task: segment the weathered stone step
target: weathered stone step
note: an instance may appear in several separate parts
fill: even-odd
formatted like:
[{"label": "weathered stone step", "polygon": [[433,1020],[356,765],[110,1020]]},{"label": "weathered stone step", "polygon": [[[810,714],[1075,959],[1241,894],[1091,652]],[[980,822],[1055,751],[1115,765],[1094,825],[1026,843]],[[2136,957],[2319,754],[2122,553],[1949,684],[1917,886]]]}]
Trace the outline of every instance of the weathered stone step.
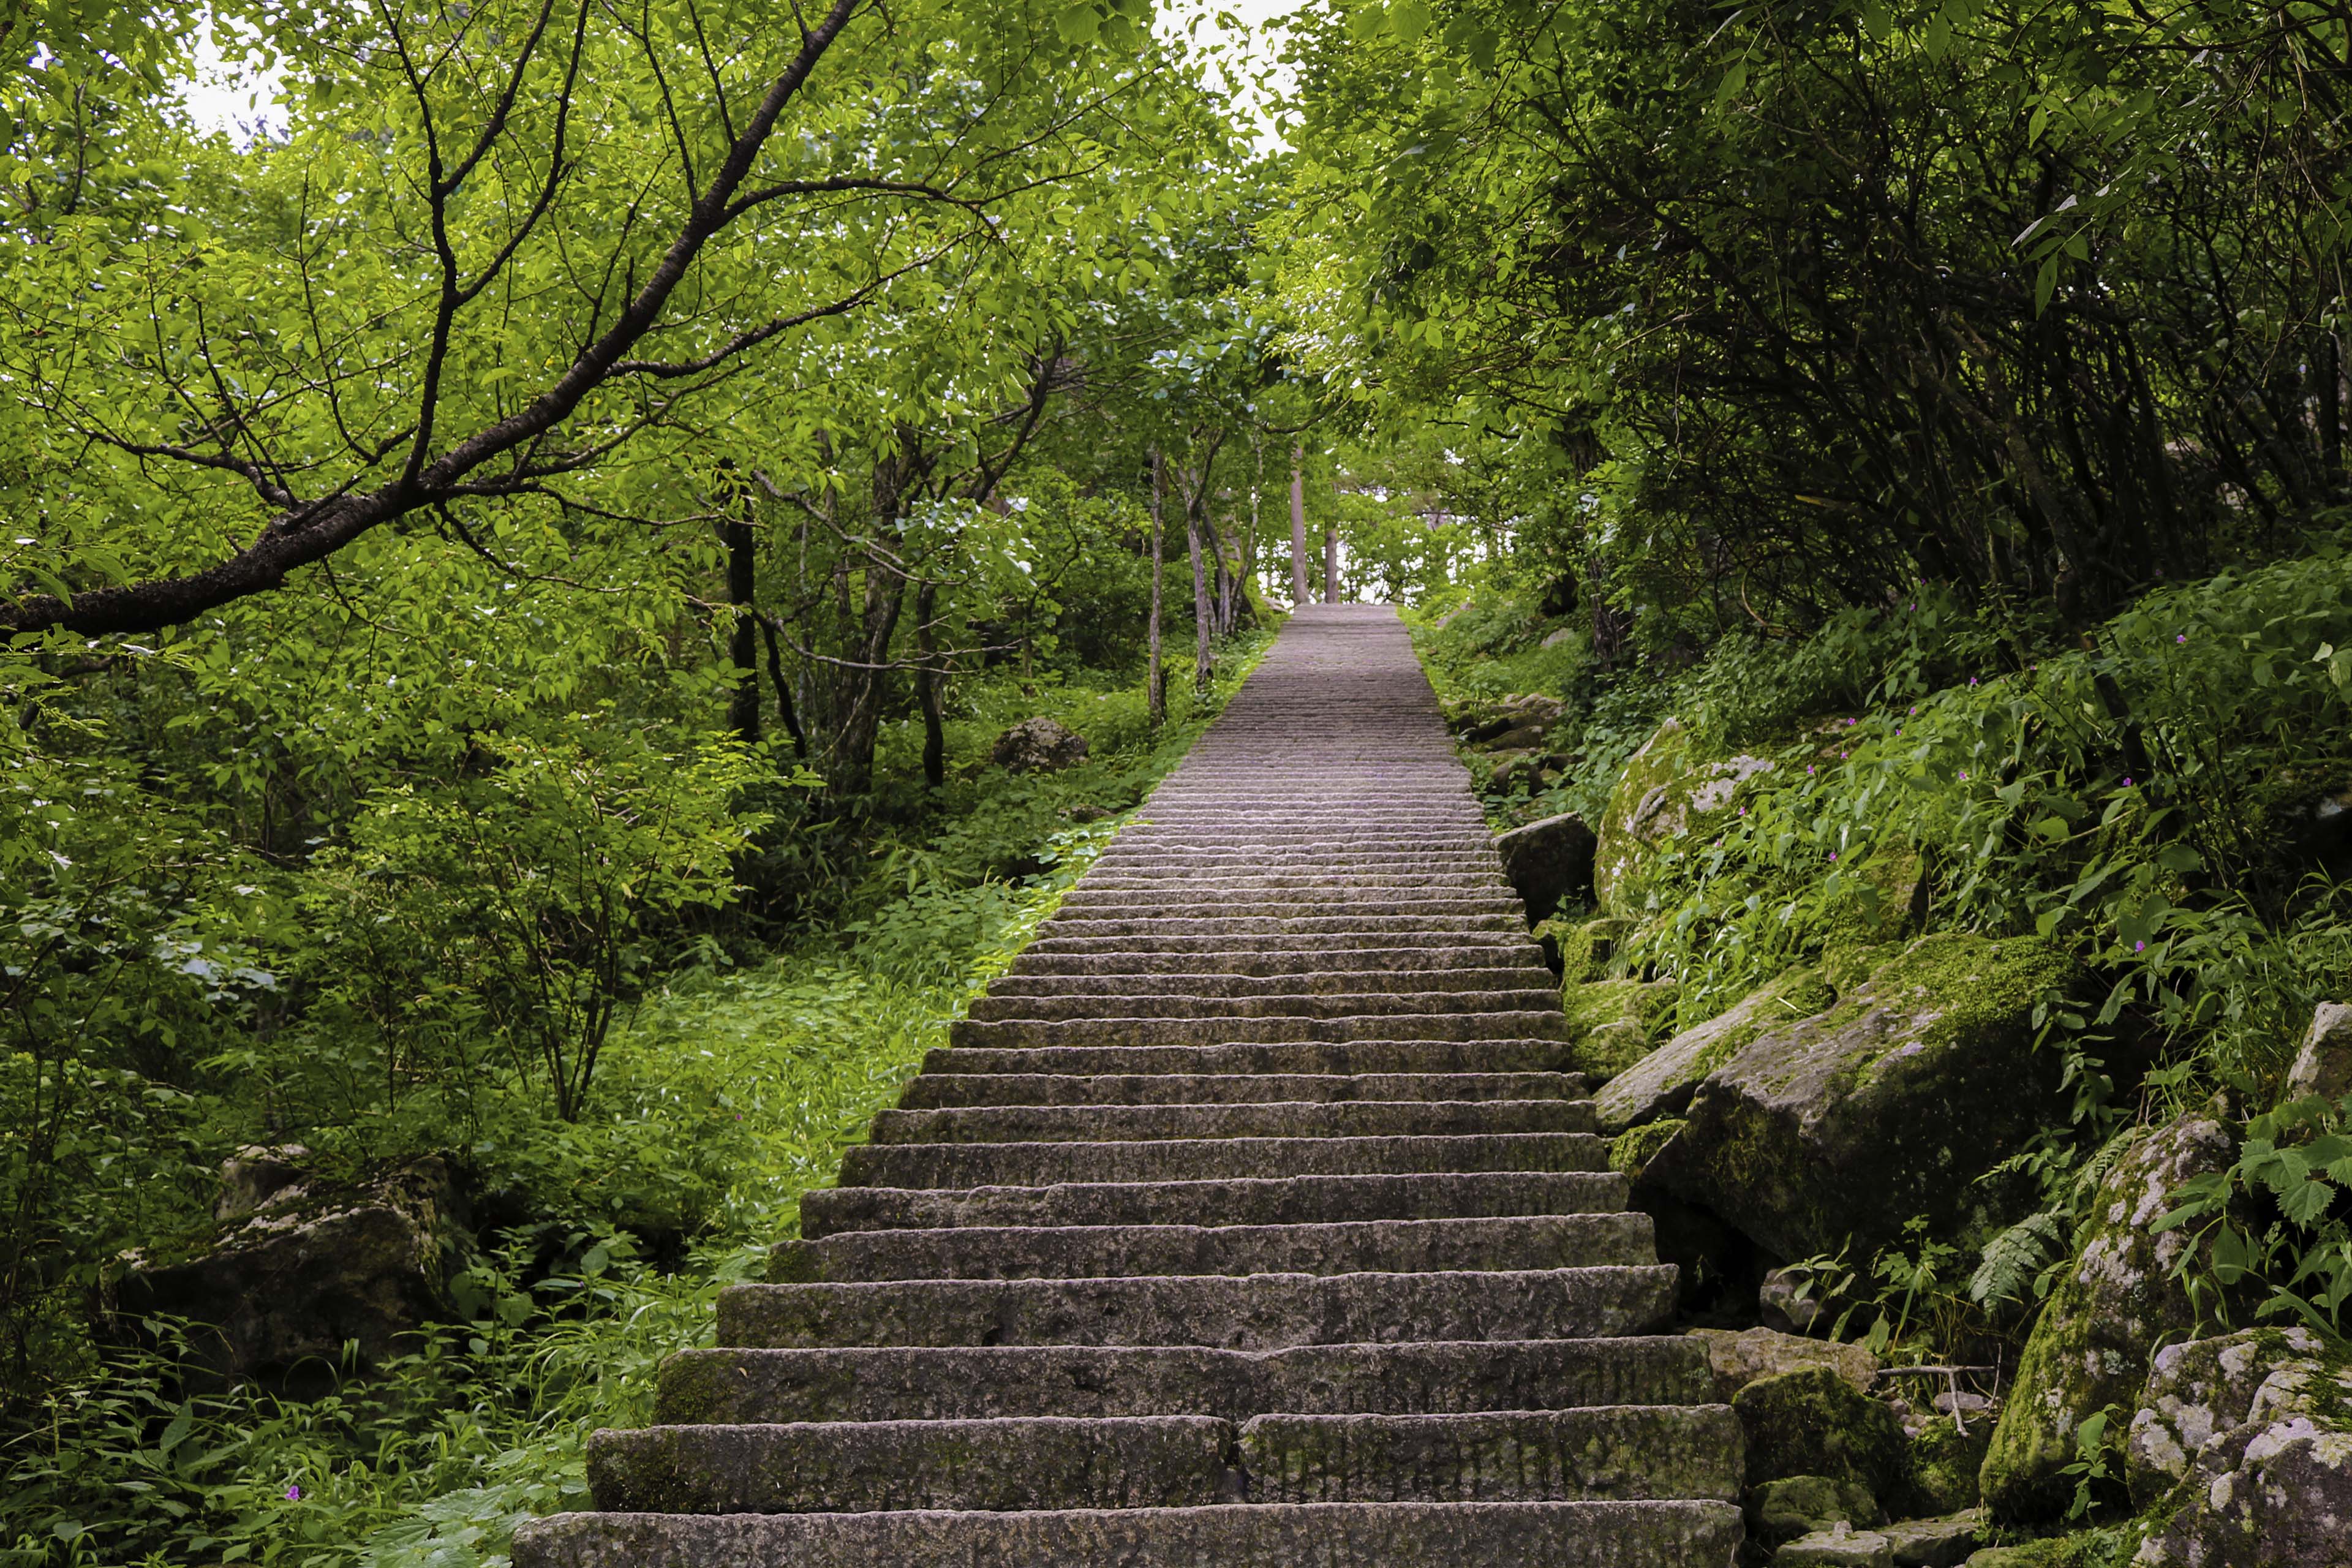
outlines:
[{"label": "weathered stone step", "polygon": [[1213,889],[1198,890],[1189,898],[1177,898],[1162,891],[1118,889],[1095,892],[1079,887],[1065,896],[1055,918],[1133,918],[1141,914],[1176,921],[1212,918],[1307,918],[1519,914],[1525,907],[1516,896],[1503,891],[1433,891],[1424,896],[1406,889],[1367,889],[1360,893],[1310,889],[1239,893],[1227,900],[1208,896]]},{"label": "weathered stone step", "polygon": [[1266,975],[1244,975],[1214,972],[1147,971],[1077,975],[1009,974],[988,986],[988,997],[1055,999],[1162,996],[1190,999],[1343,994],[1437,993],[1458,994],[1510,992],[1557,998],[1559,984],[1540,965],[1381,971],[1366,968],[1329,970],[1312,969]]},{"label": "weathered stone step", "polygon": [[1206,1506],[1219,1503],[1525,1502],[1669,1498],[1731,1500],[1738,1494],[1739,1427],[1728,1406],[1599,1406],[1575,1410],[1440,1415],[1260,1415],[1240,1425],[1203,1416],[1025,1417],[776,1425],[697,1425],[593,1433],[586,1459],[590,1490],[598,1509],[701,1514],[838,1512],[928,1509],[1007,1510]]},{"label": "weathered stone step", "polygon": [[1075,1344],[1203,1345],[1237,1349],[1276,1349],[1302,1344],[1603,1337],[1654,1331],[1673,1316],[1675,1269],[1657,1265],[1481,1273],[1213,1276],[1089,1279],[919,1280],[876,1283],[743,1285],[722,1290],[718,1304],[719,1342],[734,1346]]},{"label": "weathered stone step", "polygon": [[1442,1173],[1596,1171],[1607,1166],[1607,1141],[1588,1134],[1536,1132],[1475,1135],[1255,1138],[1076,1142],[862,1145],[845,1152],[841,1184],[920,1188],[950,1188],[1276,1178],[1298,1175],[1409,1174]]},{"label": "weathered stone step", "polygon": [[1466,1218],[1615,1212],[1626,1205],[1626,1179],[1612,1170],[1376,1173],[1179,1181],[1070,1183],[1040,1186],[993,1185],[965,1189],[851,1186],[810,1191],[799,1205],[802,1233],[811,1238],[857,1231],[968,1226],[1292,1225],[1357,1221]]},{"label": "weathered stone step", "polygon": [[1536,1502],[1585,1499],[1702,1499],[1732,1501],[1740,1496],[1743,1442],[1738,1419],[1727,1405],[1695,1406],[1618,1406],[1580,1410],[1444,1415],[1270,1415],[1255,1417],[1241,1428],[1239,1454],[1248,1500],[1255,1503],[1380,1502]]},{"label": "weathered stone step", "polygon": [[1187,870],[1212,872],[1342,872],[1366,868],[1391,872],[1417,870],[1498,872],[1502,862],[1484,836],[1409,839],[1385,836],[1364,838],[1346,847],[1333,847],[1327,839],[1305,846],[1260,843],[1247,847],[1204,847],[1182,838],[1155,844],[1123,837],[1099,857],[1088,875],[1166,875]]},{"label": "weathered stone step", "polygon": [[1137,1568],[1394,1568],[1399,1564],[1473,1565],[1478,1568],[1728,1568],[1742,1539],[1739,1510],[1724,1502],[1678,1500],[1488,1504],[1215,1505],[1198,1509],[803,1514],[562,1514],[527,1522],[515,1534],[515,1568],[971,1568],[1080,1564]]},{"label": "weathered stone step", "polygon": [[873,1119],[869,1141],[876,1145],[1094,1143],[1168,1140],[1311,1139],[1593,1131],[1595,1113],[1588,1101],[1549,1099],[1521,1101],[1386,1101],[1366,1100],[1127,1105],[999,1105],[882,1111]]},{"label": "weathered stone step", "polygon": [[1130,892],[1161,897],[1179,892],[1240,897],[1274,897],[1297,893],[1349,900],[1375,891],[1401,896],[1499,896],[1509,888],[1498,872],[1458,868],[1451,870],[1355,867],[1318,872],[1282,871],[1270,869],[1211,871],[1197,868],[1172,868],[1160,873],[1115,868],[1107,872],[1097,867],[1080,884],[1090,896],[1109,892]]},{"label": "weathered stone step", "polygon": [[1238,1041],[1204,1045],[935,1047],[925,1055],[924,1075],[1006,1073],[1066,1075],[1224,1074],[1318,1074],[1549,1072],[1559,1068],[1569,1051],[1565,1041],[1550,1038],[1467,1040],[1444,1039],[1263,1042]]},{"label": "weathered stone step", "polygon": [[1363,945],[1361,938],[1381,938],[1384,946],[1402,939],[1456,939],[1475,932],[1507,933],[1515,940],[1526,941],[1527,923],[1521,912],[1456,916],[1357,914],[1311,917],[1228,915],[1212,919],[1138,917],[1098,918],[1055,915],[1041,925],[1039,946],[1049,952],[1070,938],[1110,938],[1149,948],[1164,945],[1171,939],[1200,937],[1222,939],[1253,935],[1342,939],[1341,944]]},{"label": "weathered stone step", "polygon": [[1244,1043],[1336,1042],[1379,1039],[1427,1039],[1460,1042],[1481,1039],[1568,1038],[1565,1016],[1557,1010],[1499,1010],[1473,1013],[1378,1013],[1322,1017],[1297,1016],[1202,1016],[1185,1017],[1122,1017],[1110,1016],[1064,1020],[957,1020],[949,1026],[950,1045],[959,1047],[1049,1047],[1060,1046],[1139,1046]]},{"label": "weathered stone step", "polygon": [[1587,1340],[1317,1345],[1260,1352],[1190,1347],[1064,1346],[698,1349],[675,1353],[660,1365],[656,1418],[666,1423],[832,1421],[1036,1415],[1103,1416],[1196,1414],[1239,1421],[1271,1412],[1336,1415],[1541,1411],[1617,1405],[1689,1405],[1714,1399],[1714,1379],[1701,1342],[1677,1335]]},{"label": "weathered stone step", "polygon": [[1242,1477],[1224,1464],[1237,1434],[1232,1424],[1202,1416],[1087,1418],[1045,1417],[778,1425],[687,1426],[593,1433],[588,1447],[587,1479],[597,1509],[698,1514],[845,1512],[931,1509],[1008,1510],[1201,1506],[1244,1500]]},{"label": "weathered stone step", "polygon": [[1274,1074],[1070,1076],[1034,1074],[950,1073],[921,1075],[908,1084],[898,1103],[904,1110],[990,1105],[1071,1106],[1243,1104],[1273,1102],[1578,1100],[1587,1097],[1586,1080],[1580,1075],[1557,1072],[1507,1072],[1499,1073],[1332,1075]]},{"label": "weathered stone step", "polygon": [[1538,951],[1523,929],[1504,928],[1451,934],[1366,932],[1317,937],[1278,932],[1246,935],[1174,937],[1150,940],[1087,937],[1047,938],[1029,947],[1014,962],[1011,973],[1017,974],[1115,971],[1122,964],[1139,965],[1143,972],[1161,968],[1256,973],[1336,968],[1421,969],[1539,963]]},{"label": "weathered stone step", "polygon": [[1493,1218],[1214,1226],[952,1227],[944,1229],[866,1231],[778,1244],[772,1251],[768,1278],[773,1283],[852,1283],[898,1279],[1037,1279],[1273,1274],[1419,1273],[1486,1269],[1521,1271],[1597,1266],[1643,1267],[1657,1260],[1651,1221],[1643,1213]]},{"label": "weathered stone step", "polygon": [[1378,991],[1360,988],[1325,993],[1205,995],[1169,990],[1116,995],[984,995],[971,1002],[968,1016],[976,1021],[1093,1021],[1105,1018],[1196,1022],[1207,1017],[1222,1019],[1328,1019],[1419,1015],[1467,1016],[1491,1013],[1537,1014],[1559,1005],[1559,994],[1554,988]]}]

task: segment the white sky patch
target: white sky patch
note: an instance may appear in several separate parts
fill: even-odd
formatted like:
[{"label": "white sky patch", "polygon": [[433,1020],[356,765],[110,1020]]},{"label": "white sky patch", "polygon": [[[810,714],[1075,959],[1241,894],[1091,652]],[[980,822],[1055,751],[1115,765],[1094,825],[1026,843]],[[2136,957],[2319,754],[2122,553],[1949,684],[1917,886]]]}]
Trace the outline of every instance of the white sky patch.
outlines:
[{"label": "white sky patch", "polygon": [[1217,84],[1234,94],[1238,116],[1255,125],[1259,146],[1270,150],[1283,143],[1275,128],[1275,115],[1295,88],[1295,74],[1276,59],[1285,40],[1282,20],[1307,4],[1306,0],[1171,0],[1159,14],[1159,26],[1164,36],[1193,37],[1201,46],[1223,46],[1234,68],[1220,71],[1212,66]]},{"label": "white sky patch", "polygon": [[226,133],[237,147],[247,147],[261,135],[284,132],[285,120],[279,110],[280,78],[276,70],[252,70],[241,58],[233,61],[225,56],[209,17],[196,38],[193,76],[180,83],[182,99],[194,124],[203,132]]}]

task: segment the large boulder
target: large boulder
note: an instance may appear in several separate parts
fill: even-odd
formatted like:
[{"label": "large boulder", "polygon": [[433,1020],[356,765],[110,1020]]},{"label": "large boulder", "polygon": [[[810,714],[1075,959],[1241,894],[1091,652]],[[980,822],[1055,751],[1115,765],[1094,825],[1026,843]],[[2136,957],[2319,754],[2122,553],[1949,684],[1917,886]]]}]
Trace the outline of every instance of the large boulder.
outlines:
[{"label": "large boulder", "polygon": [[2076,1483],[2062,1472],[2076,1457],[2076,1434],[2081,1424],[2112,1405],[2130,1405],[2148,1375],[2154,1348],[2188,1332],[2195,1323],[2194,1306],[2170,1275],[2192,1240],[2186,1228],[2152,1235],[2152,1223],[2173,1206],[2173,1195],[2190,1177],[2227,1167],[2234,1154],[2232,1141],[2219,1122],[2184,1118],[2134,1136],[2105,1175],[2078,1235],[2078,1254],[2058,1277],[2024,1348],[1980,1475],[1984,1500],[1999,1519],[2036,1520],[2063,1516],[2072,1501]]},{"label": "large boulder", "polygon": [[1058,771],[1087,760],[1087,744],[1083,737],[1049,717],[1040,716],[1023,721],[1004,731],[996,741],[992,753],[994,762],[1013,773]]},{"label": "large boulder", "polygon": [[2323,1003],[2316,1008],[2312,1024],[2287,1079],[2284,1097],[2291,1100],[2317,1096],[2334,1102],[2352,1094],[2352,1005]]},{"label": "large boulder", "polygon": [[1526,905],[1531,921],[1539,921],[1556,911],[1567,898],[1586,899],[1591,893],[1596,836],[1579,816],[1565,813],[1534,822],[1498,836],[1495,842],[1507,877]]},{"label": "large boulder", "polygon": [[1817,971],[1795,967],[1712,1019],[1682,1031],[1609,1081],[1594,1100],[1601,1127],[1611,1132],[1684,1114],[1699,1083],[1766,1031],[1824,1011],[1834,1002],[1834,994]]},{"label": "large boulder", "polygon": [[1671,718],[1626,762],[1598,830],[1593,876],[1597,900],[1606,912],[1625,917],[1641,913],[1652,864],[1662,851],[1731,810],[1740,784],[1774,765],[1769,759],[1745,754],[1709,758],[1696,753],[1686,731]]},{"label": "large boulder", "polygon": [[1964,1227],[1988,1198],[1977,1181],[2063,1112],[2058,1053],[2036,1048],[2035,1008],[2045,995],[2079,990],[2084,973],[2069,956],[2044,942],[1945,933],[1916,940],[1826,1012],[1759,1034],[1699,1083],[1681,1131],[1650,1159],[1646,1178],[1721,1216],[1783,1259],[1835,1252],[1851,1244],[1859,1258],[1900,1237],[1906,1221],[1924,1215],[1945,1235]]},{"label": "large boulder", "polygon": [[226,1163],[216,1212],[229,1224],[211,1247],[189,1260],[160,1266],[135,1261],[110,1289],[117,1322],[128,1325],[158,1314],[184,1318],[199,1326],[189,1340],[197,1362],[224,1382],[253,1381],[294,1395],[314,1395],[333,1386],[348,1345],[355,1346],[362,1366],[382,1364],[425,1323],[452,1317],[448,1281],[470,1247],[463,1200],[445,1162],[430,1156],[356,1187],[328,1184],[294,1162],[299,1151],[249,1149]]},{"label": "large boulder", "polygon": [[2316,1337],[2290,1331],[2241,1334],[2173,1347],[2158,1360],[2134,1422],[2131,1448],[2137,1491],[2156,1477],[2179,1471],[2179,1482],[2153,1510],[2165,1522],[2142,1543],[2134,1568],[2341,1568],[2352,1556],[2352,1366],[2316,1354]]}]

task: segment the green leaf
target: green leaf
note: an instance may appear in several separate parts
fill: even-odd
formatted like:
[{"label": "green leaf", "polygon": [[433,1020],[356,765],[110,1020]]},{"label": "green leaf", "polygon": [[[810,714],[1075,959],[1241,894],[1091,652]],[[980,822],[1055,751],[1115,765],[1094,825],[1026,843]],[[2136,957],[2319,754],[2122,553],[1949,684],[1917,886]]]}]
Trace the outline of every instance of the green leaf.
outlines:
[{"label": "green leaf", "polygon": [[1428,29],[1431,19],[1429,9],[1421,0],[1399,0],[1390,9],[1388,17],[1390,29],[1400,41],[1408,46],[1416,45]]},{"label": "green leaf", "polygon": [[1092,43],[1100,33],[1102,22],[1101,16],[1090,0],[1084,0],[1079,4],[1068,6],[1061,12],[1056,20],[1056,32],[1063,43],[1074,47]]}]

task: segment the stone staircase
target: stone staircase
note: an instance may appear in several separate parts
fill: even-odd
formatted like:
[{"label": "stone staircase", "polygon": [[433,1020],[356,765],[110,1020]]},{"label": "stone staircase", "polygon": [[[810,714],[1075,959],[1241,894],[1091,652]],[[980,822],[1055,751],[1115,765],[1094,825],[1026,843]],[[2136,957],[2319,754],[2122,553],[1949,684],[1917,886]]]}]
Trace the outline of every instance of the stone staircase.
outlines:
[{"label": "stone staircase", "polygon": [[1675,1281],[1606,1160],[1581,1080],[1563,1071],[1559,990],[1539,960],[1402,628],[1384,607],[1301,609],[1225,713],[909,1087],[845,1163],[839,1186],[803,1200],[803,1238],[776,1247],[768,1282],[728,1290],[719,1307],[719,1345],[665,1363],[656,1428],[593,1435],[588,1472],[598,1509],[528,1524],[515,1543],[519,1568],[851,1568],[1091,1564],[1200,1568],[1475,1564],[1479,1568],[1728,1567],[1738,1552],[1741,1438],[1696,1342],[1653,1333],[1671,1316]]}]

